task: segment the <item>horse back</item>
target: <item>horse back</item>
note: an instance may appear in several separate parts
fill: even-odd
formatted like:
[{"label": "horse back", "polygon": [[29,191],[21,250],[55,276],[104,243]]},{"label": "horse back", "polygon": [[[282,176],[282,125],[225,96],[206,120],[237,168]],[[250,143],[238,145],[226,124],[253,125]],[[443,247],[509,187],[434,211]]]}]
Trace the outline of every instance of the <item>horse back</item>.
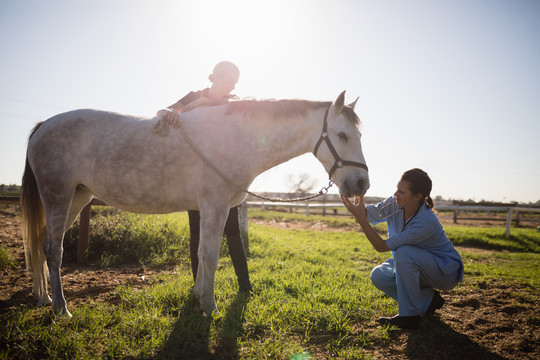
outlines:
[{"label": "horse back", "polygon": [[144,128],[150,127],[146,119],[114,113],[96,110],[82,109],[59,114],[37,125],[31,134],[28,147],[28,156],[33,168],[38,167],[39,164],[56,167],[60,170],[67,172],[72,168],[74,163],[85,162],[85,159],[93,159],[104,151],[112,151],[114,147],[119,147],[126,144],[126,140],[134,136],[136,132],[142,133]]},{"label": "horse back", "polygon": [[[169,210],[173,203],[187,202],[171,191],[182,179],[183,170],[190,167],[189,159],[182,155],[185,151],[185,146],[178,136],[159,137],[151,131],[157,120],[96,110],[84,109],[60,114],[43,122],[30,138],[28,149],[28,158],[39,183],[44,184],[50,188],[55,187],[60,191],[64,189],[71,191],[78,186],[83,186],[98,197],[112,205],[138,212],[160,212]],[[148,209],[139,208],[141,203],[151,204],[156,202],[155,209]],[[167,196],[151,195],[156,193],[167,194]],[[170,206],[163,203],[170,202]]]}]

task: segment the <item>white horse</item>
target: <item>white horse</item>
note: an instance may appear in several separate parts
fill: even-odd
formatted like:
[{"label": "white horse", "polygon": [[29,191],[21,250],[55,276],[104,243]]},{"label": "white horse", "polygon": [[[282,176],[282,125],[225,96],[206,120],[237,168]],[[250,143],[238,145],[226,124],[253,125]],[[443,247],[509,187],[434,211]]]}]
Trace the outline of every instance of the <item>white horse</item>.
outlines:
[{"label": "white horse", "polygon": [[307,152],[313,152],[345,196],[364,195],[369,186],[368,172],[362,151],[358,116],[353,112],[354,104],[345,105],[343,91],[334,103],[299,100],[235,101],[218,106],[202,107],[181,114],[182,131],[172,128],[165,137],[152,133],[155,126],[164,123],[158,118],[143,118],[95,110],[78,110],[60,114],[36,125],[29,138],[26,165],[22,183],[21,204],[27,265],[33,272],[33,294],[39,298],[39,305],[52,303],[47,291],[47,267],[50,278],[54,313],[70,316],[62,288],[60,269],[62,258],[64,233],[71,226],[82,209],[95,196],[112,206],[136,213],[168,213],[191,209],[200,209],[201,221],[198,274],[193,290],[205,314],[217,310],[214,295],[214,283],[222,233],[229,209],[243,201],[246,195],[241,189],[247,189],[256,176],[277,165]]}]

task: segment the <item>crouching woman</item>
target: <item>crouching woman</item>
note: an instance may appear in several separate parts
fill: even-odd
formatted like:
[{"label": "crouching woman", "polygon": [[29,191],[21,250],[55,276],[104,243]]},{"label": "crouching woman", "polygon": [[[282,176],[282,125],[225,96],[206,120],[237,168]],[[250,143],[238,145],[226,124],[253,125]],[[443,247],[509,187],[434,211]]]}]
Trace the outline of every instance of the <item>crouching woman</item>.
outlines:
[{"label": "crouching woman", "polygon": [[[444,299],[436,289],[449,290],[457,286],[463,279],[464,266],[461,257],[447,237],[436,215],[432,210],[433,202],[430,196],[432,181],[422,169],[411,169],[403,174],[397,186],[397,190],[394,195],[376,205],[365,205],[363,197],[356,197],[354,203],[342,196],[343,203],[354,216],[374,248],[380,252],[392,251],[392,257],[373,269],[370,277],[373,285],[398,302],[399,313],[392,317],[379,317],[379,322],[384,325],[396,326],[402,329],[416,329],[420,327],[422,316],[431,316],[444,305]],[[388,239],[383,240],[370,225],[386,221],[388,229]]]}]

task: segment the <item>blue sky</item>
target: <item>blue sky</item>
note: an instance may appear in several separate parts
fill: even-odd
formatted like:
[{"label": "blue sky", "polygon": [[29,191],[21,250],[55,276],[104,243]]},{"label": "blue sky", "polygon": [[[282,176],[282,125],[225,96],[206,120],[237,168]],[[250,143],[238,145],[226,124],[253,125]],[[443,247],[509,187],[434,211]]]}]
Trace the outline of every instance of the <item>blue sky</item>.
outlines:
[{"label": "blue sky", "polygon": [[[311,0],[237,1],[39,1],[1,0],[0,8],[0,184],[20,184],[24,164],[27,136],[34,124],[58,113],[79,108],[94,108],[152,117],[157,110],[171,104],[191,90],[201,89],[210,85],[207,76],[219,60],[231,60],[240,67],[241,76],[235,93],[242,97],[334,100],[342,90],[347,90],[347,101],[360,97],[356,109],[363,123],[363,146],[371,177],[370,197],[391,195],[401,174],[412,167],[421,167],[429,173],[434,183],[433,196],[455,199],[532,202],[540,201],[540,2],[535,0],[373,1],[352,0],[320,1]],[[256,191],[285,191],[291,188],[291,179],[305,173],[313,179],[317,189],[327,184],[327,176],[322,167],[310,153],[271,170],[257,178],[250,189]]]}]

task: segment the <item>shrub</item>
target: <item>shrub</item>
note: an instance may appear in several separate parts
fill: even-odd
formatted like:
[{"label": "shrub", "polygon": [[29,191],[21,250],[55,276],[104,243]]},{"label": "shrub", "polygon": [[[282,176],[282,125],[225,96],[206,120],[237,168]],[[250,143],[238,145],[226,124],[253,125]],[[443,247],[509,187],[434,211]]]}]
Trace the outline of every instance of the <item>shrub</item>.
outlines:
[{"label": "shrub", "polygon": [[[180,257],[187,258],[188,247],[187,238],[187,224],[174,216],[150,215],[143,215],[124,212],[103,216],[96,216],[91,219],[90,225],[89,246],[85,254],[86,261],[98,263],[101,267],[106,267],[137,263],[157,266],[169,264],[175,264]],[[79,226],[77,222],[65,235],[64,244],[64,256],[67,261],[76,261],[79,232]]]}]

